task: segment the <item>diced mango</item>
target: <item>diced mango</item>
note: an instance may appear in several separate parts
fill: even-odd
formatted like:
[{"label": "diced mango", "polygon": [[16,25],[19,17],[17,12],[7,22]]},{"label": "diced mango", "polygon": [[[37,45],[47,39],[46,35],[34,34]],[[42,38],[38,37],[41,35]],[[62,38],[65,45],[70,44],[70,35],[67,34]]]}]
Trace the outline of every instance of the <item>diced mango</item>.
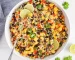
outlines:
[{"label": "diced mango", "polygon": [[40,36],[45,36],[45,34],[46,33],[42,32],[41,31]]},{"label": "diced mango", "polygon": [[55,50],[51,50],[51,53],[55,53]]},{"label": "diced mango", "polygon": [[35,37],[34,40],[37,41],[38,39],[38,37]]}]

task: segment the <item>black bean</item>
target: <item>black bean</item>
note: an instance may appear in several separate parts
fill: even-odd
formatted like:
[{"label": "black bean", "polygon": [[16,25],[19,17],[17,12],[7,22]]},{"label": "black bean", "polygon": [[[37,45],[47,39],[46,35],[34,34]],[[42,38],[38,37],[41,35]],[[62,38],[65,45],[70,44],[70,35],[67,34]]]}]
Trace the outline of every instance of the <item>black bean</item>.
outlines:
[{"label": "black bean", "polygon": [[44,37],[47,38],[49,38],[49,36]]},{"label": "black bean", "polygon": [[46,42],[46,39],[44,39],[44,42]]},{"label": "black bean", "polygon": [[43,20],[40,22],[43,23],[45,21]]},{"label": "black bean", "polygon": [[37,4],[33,3],[33,6],[36,7],[36,5]]},{"label": "black bean", "polygon": [[36,42],[33,40],[29,41],[32,42]]},{"label": "black bean", "polygon": [[34,47],[38,47],[39,45],[39,43],[34,46]]},{"label": "black bean", "polygon": [[40,39],[36,40],[39,42],[40,42]]},{"label": "black bean", "polygon": [[62,15],[62,11],[58,11],[59,15]]},{"label": "black bean", "polygon": [[53,9],[51,12],[51,15],[55,14],[54,13]]},{"label": "black bean", "polygon": [[18,52],[22,53],[25,49],[25,47],[19,47],[20,51]]},{"label": "black bean", "polygon": [[28,54],[28,56],[35,56],[32,54]]}]

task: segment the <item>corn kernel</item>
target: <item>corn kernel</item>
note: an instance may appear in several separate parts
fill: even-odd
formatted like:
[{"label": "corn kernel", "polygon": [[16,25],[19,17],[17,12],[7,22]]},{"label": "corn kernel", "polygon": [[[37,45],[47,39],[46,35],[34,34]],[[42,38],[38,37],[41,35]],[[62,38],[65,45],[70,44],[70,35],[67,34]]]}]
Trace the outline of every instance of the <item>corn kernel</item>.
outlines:
[{"label": "corn kernel", "polygon": [[27,29],[25,29],[21,32],[23,33],[26,33]]},{"label": "corn kernel", "polygon": [[44,40],[44,37],[40,37],[41,40]]},{"label": "corn kernel", "polygon": [[54,16],[52,15],[49,16],[51,17],[49,18],[54,19]]},{"label": "corn kernel", "polygon": [[55,50],[51,50],[51,53],[55,53]]},{"label": "corn kernel", "polygon": [[40,36],[45,36],[45,34],[46,33],[42,32],[41,31]]},{"label": "corn kernel", "polygon": [[49,7],[53,8],[54,4],[52,3],[48,5],[51,6]]},{"label": "corn kernel", "polygon": [[35,32],[35,28],[31,29],[34,31],[32,32]]},{"label": "corn kernel", "polygon": [[44,6],[43,10],[48,10],[48,7],[46,6]]},{"label": "corn kernel", "polygon": [[46,17],[42,16],[42,20],[46,19],[44,18]]},{"label": "corn kernel", "polygon": [[54,9],[54,14],[57,15],[58,13],[58,8],[56,6]]},{"label": "corn kernel", "polygon": [[33,39],[36,41],[39,39],[36,37]]},{"label": "corn kernel", "polygon": [[31,17],[32,17],[32,13],[29,13],[28,16]]}]

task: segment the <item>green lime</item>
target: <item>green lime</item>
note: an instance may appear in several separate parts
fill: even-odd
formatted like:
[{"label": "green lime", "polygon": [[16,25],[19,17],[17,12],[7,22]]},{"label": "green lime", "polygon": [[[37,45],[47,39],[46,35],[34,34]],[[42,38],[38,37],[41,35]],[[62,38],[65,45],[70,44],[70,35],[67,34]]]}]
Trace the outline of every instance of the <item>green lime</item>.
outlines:
[{"label": "green lime", "polygon": [[28,14],[32,13],[28,10],[26,9],[22,9],[24,10],[21,10],[20,15],[21,18],[24,18],[28,16]]},{"label": "green lime", "polygon": [[75,54],[75,44],[72,44],[70,47],[70,52],[74,54]]},{"label": "green lime", "polygon": [[59,47],[59,42],[56,40],[53,41],[53,46],[54,46],[53,50],[57,50]]},{"label": "green lime", "polygon": [[28,4],[23,8],[27,9],[32,12],[34,11],[34,8],[32,4]]}]

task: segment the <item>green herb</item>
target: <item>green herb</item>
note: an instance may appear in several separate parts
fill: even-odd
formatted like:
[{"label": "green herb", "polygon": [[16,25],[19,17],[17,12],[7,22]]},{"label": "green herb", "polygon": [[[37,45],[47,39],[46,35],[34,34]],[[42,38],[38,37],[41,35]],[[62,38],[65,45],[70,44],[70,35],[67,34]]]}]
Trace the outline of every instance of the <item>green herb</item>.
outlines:
[{"label": "green herb", "polygon": [[62,5],[64,9],[68,9],[69,7],[69,3],[68,2],[64,2]]},{"label": "green herb", "polygon": [[39,50],[39,56],[42,56],[42,50]]},{"label": "green herb", "polygon": [[[66,56],[68,57],[64,57],[63,60],[72,60],[72,56]],[[60,60],[60,58],[58,57],[56,57],[55,60]]]},{"label": "green herb", "polygon": [[50,24],[46,23],[48,24],[45,24],[45,28],[50,28]]},{"label": "green herb", "polygon": [[67,56],[66,58],[65,56],[63,60],[72,60],[72,56]]},{"label": "green herb", "polygon": [[39,4],[35,7],[37,7],[37,9],[41,10],[43,6],[44,5]]},{"label": "green herb", "polygon": [[46,0],[46,2],[49,2],[49,0]]},{"label": "green herb", "polygon": [[55,60],[60,60],[60,58],[58,57],[56,57]]},{"label": "green herb", "polygon": [[28,31],[26,31],[30,34],[33,32],[32,29],[33,28],[28,28]]},{"label": "green herb", "polygon": [[22,30],[24,26],[21,24],[19,24],[19,26],[18,30],[21,31]]},{"label": "green herb", "polygon": [[34,49],[35,50],[37,50],[39,48],[35,46]]},{"label": "green herb", "polygon": [[35,38],[36,34],[35,33],[31,33],[30,36],[31,38]]}]

